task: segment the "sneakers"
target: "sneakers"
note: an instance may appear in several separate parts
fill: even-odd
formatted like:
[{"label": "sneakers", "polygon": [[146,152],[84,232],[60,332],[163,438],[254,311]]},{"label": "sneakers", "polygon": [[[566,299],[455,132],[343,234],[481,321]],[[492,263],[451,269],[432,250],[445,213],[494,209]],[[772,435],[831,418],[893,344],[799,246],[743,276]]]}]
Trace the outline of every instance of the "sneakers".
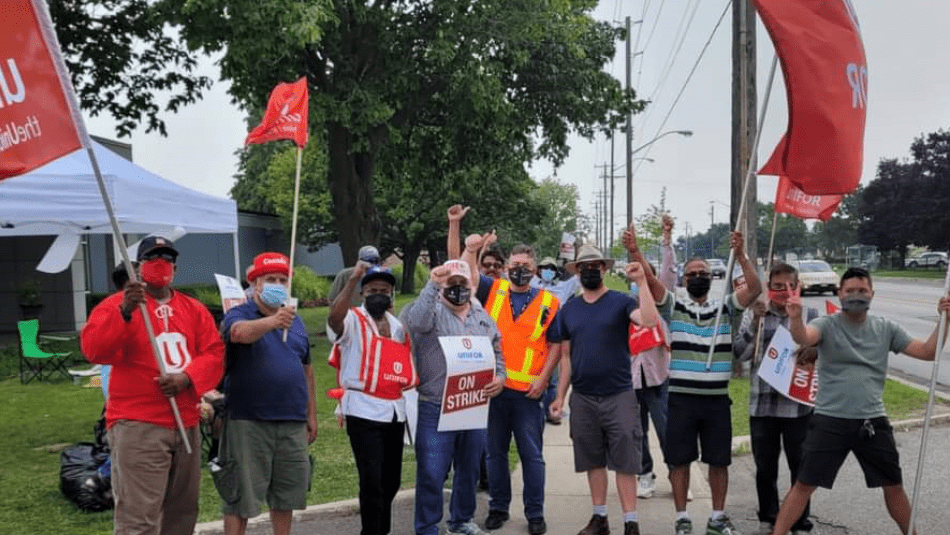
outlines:
[{"label": "sneakers", "polygon": [[693,533],[691,520],[687,518],[676,520],[674,527],[676,535],[690,535]]},{"label": "sneakers", "polygon": [[465,523],[453,526],[449,525],[446,533],[449,535],[487,535],[484,531],[480,529],[474,521],[470,521]]},{"label": "sneakers", "polygon": [[547,531],[547,527],[544,518],[535,518],[528,520],[528,531],[530,535],[544,535]]},{"label": "sneakers", "polygon": [[654,495],[656,485],[655,481],[656,477],[654,473],[651,472],[637,477],[638,481],[637,494],[638,498],[648,499]]},{"label": "sneakers", "polygon": [[586,527],[577,534],[579,535],[608,535],[610,533],[607,516],[593,515]]},{"label": "sneakers", "polygon": [[639,526],[638,522],[629,521],[624,523],[624,535],[640,535]]},{"label": "sneakers", "polygon": [[707,525],[706,531],[706,535],[742,535],[733,525],[727,515],[724,515],[715,520],[710,519]]},{"label": "sneakers", "polygon": [[501,528],[510,517],[508,512],[497,510],[490,510],[484,524],[486,529],[491,530],[496,530]]}]

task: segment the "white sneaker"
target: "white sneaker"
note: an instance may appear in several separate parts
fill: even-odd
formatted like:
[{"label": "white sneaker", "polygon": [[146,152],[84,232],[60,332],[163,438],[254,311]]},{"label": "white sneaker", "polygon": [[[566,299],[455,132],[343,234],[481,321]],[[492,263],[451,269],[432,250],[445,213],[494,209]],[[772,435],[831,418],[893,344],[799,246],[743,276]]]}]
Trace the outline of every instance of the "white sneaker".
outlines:
[{"label": "white sneaker", "polygon": [[638,498],[648,499],[654,495],[656,483],[655,482],[656,477],[654,473],[650,472],[650,473],[638,476],[638,483],[637,494]]},{"label": "white sneaker", "polygon": [[694,497],[692,492],[691,489],[688,489],[687,496],[687,501],[693,501]]},{"label": "white sneaker", "polygon": [[450,525],[446,533],[449,535],[487,535],[474,521],[470,521],[452,528]]}]

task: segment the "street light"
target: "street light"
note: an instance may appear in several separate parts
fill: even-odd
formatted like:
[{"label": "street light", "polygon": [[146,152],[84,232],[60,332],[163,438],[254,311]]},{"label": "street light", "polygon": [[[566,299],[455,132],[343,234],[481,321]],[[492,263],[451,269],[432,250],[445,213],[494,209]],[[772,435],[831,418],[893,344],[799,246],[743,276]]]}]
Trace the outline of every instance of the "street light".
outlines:
[{"label": "street light", "polygon": [[635,149],[628,151],[627,156],[627,215],[628,213],[627,223],[628,227],[632,220],[633,215],[632,205],[633,195],[632,190],[633,180],[632,169],[633,155],[651,145],[666,136],[673,134],[683,135],[685,137],[689,137],[694,133],[690,130],[673,130],[662,133]]}]

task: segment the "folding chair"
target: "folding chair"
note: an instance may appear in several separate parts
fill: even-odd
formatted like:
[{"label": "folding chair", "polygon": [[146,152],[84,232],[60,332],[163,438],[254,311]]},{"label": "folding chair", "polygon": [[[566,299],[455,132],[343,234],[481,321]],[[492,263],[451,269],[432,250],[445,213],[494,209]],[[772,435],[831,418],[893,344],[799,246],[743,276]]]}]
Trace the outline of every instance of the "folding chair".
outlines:
[{"label": "folding chair", "polygon": [[21,384],[26,384],[35,378],[41,381],[48,379],[58,373],[67,379],[72,379],[66,367],[66,358],[72,353],[47,353],[40,349],[37,342],[39,327],[39,319],[32,319],[18,322],[18,328],[20,340],[20,374]]}]

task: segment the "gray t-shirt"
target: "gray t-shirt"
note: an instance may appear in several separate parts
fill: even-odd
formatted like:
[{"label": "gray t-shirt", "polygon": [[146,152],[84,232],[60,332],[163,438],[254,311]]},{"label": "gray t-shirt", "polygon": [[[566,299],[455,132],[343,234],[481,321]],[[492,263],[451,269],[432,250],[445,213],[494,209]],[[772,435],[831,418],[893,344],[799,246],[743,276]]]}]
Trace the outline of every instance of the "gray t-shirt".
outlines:
[{"label": "gray t-shirt", "polygon": [[884,416],[883,391],[887,368],[889,351],[900,353],[913,340],[902,327],[890,320],[874,316],[868,316],[863,324],[855,325],[839,314],[817,318],[809,324],[819,329],[822,337],[818,347],[818,375],[819,383],[815,409],[815,413],[839,418],[860,419]]}]

